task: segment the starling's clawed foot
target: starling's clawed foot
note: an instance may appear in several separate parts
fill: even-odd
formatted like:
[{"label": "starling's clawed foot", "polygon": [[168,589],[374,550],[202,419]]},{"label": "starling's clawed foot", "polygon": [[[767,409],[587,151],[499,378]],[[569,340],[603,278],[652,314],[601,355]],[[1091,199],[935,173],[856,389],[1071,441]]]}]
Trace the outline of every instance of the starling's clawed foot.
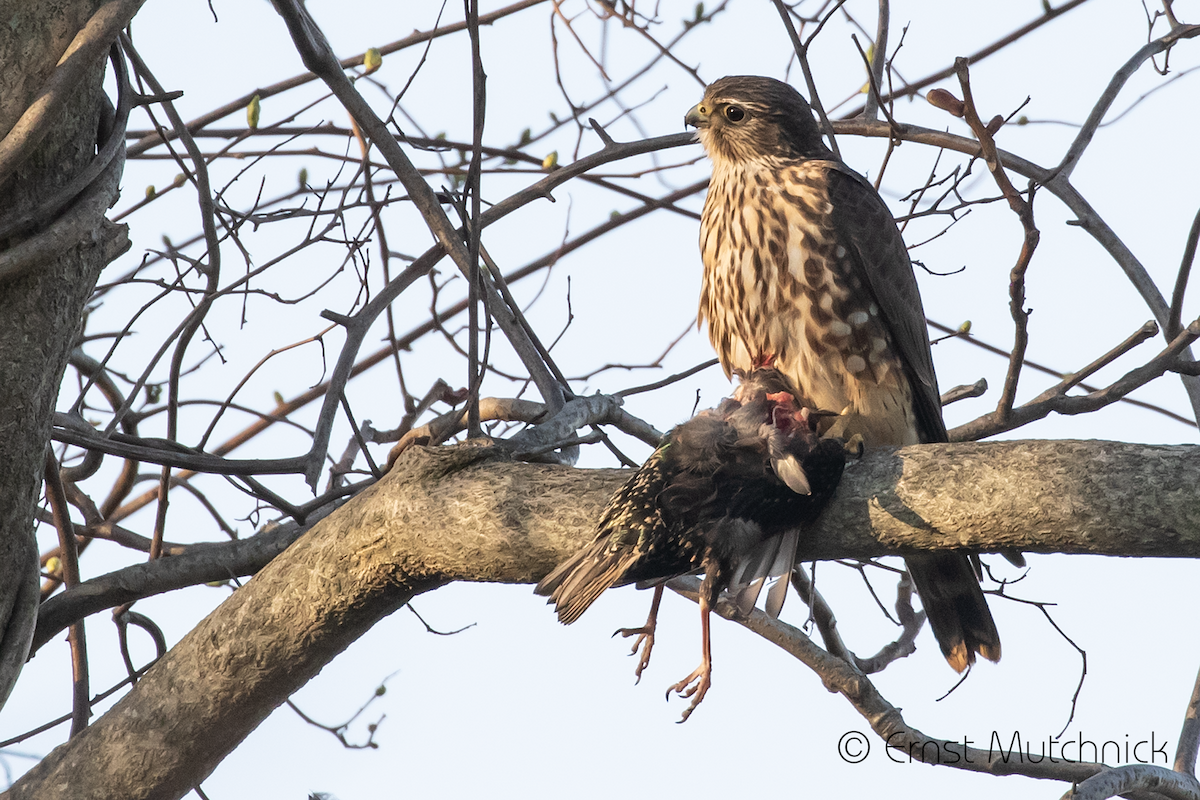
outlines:
[{"label": "starling's clawed foot", "polygon": [[635,671],[636,683],[639,683],[643,672],[649,664],[651,653],[653,646],[658,612],[664,591],[664,587],[660,584],[654,588],[654,592],[650,610],[645,624],[639,628],[626,628],[618,629],[612,636],[619,634],[626,638],[634,635],[638,636],[629,655],[636,653],[641,648],[639,663]]},{"label": "starling's clawed foot", "polygon": [[639,683],[643,672],[648,666],[654,642],[655,626],[649,622],[645,626],[638,628],[622,628],[613,633],[613,637],[618,634],[626,638],[637,635],[636,639],[631,650],[630,655],[637,653],[640,647],[641,651],[638,665],[635,671],[635,684]]},{"label": "starling's clawed foot", "polygon": [[683,680],[672,686],[667,691],[667,698],[673,692],[684,698],[692,698],[692,702],[684,712],[678,723],[685,723],[703,699],[711,684],[711,664],[705,662]]}]

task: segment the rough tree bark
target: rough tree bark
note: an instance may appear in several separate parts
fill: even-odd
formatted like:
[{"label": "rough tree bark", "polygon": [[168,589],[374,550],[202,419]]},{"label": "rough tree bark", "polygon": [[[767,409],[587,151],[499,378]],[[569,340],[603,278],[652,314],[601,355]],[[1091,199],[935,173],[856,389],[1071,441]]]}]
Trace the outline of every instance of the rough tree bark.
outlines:
[{"label": "rough tree bark", "polygon": [[[38,496],[51,420],[60,384],[86,302],[104,265],[128,246],[125,226],[112,225],[97,213],[80,214],[77,203],[48,218],[38,218],[32,231],[0,234],[0,705],[6,698],[23,663],[32,632],[38,598],[38,557],[31,518]],[[91,163],[96,152],[97,128],[105,105],[101,87],[107,43],[100,44],[98,59],[88,50],[78,71],[54,99],[53,74],[73,41],[96,12],[122,3],[85,0],[34,4],[23,0],[0,1],[0,99],[0,228],[38,209]],[[115,202],[119,163],[92,187]],[[54,225],[70,215],[72,224],[65,230]]]},{"label": "rough tree bark", "polygon": [[[118,704],[80,735],[52,752],[3,795],[5,800],[86,797],[123,799],[181,797],[201,780],[280,703],[377,621],[417,595],[456,580],[533,583],[588,540],[605,499],[629,472],[510,463],[486,445],[409,451],[383,479],[313,527],[186,636]],[[833,506],[801,545],[804,558],[871,557],[908,548],[955,547],[1137,556],[1200,557],[1200,509],[1193,491],[1200,471],[1200,447],[1086,442],[1022,442],[928,445],[874,453],[850,465]]]}]

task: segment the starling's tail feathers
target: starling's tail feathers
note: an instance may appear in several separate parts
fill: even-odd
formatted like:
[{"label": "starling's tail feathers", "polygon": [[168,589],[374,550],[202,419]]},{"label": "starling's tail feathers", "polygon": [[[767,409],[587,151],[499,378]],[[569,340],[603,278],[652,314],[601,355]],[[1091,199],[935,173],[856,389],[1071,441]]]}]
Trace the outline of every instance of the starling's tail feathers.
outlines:
[{"label": "starling's tail feathers", "polygon": [[994,663],[1001,658],[1001,642],[977,576],[967,555],[959,553],[942,552],[920,554],[906,557],[905,562],[923,606],[931,628],[946,659],[956,671],[961,672],[974,663],[976,652]]},{"label": "starling's tail feathers", "polygon": [[536,594],[549,597],[555,605],[560,622],[568,625],[578,619],[603,592],[617,583],[640,556],[633,548],[612,548],[606,540],[600,540],[560,565],[540,582],[535,589]]}]

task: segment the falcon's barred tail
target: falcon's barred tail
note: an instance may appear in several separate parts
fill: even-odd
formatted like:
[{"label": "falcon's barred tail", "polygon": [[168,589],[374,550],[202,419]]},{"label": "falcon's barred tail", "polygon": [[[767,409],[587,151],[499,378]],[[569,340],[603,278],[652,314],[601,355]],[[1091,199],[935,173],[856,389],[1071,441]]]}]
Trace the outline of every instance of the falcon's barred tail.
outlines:
[{"label": "falcon's barred tail", "polygon": [[977,576],[967,555],[943,552],[921,554],[906,557],[905,562],[923,606],[930,626],[947,661],[959,673],[975,662],[975,652],[996,663],[1001,658],[1001,643]]}]

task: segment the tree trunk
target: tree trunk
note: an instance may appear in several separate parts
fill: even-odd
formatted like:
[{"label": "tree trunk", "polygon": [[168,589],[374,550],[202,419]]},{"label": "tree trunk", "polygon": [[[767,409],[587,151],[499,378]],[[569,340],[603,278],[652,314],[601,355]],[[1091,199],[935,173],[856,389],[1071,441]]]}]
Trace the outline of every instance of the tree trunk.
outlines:
[{"label": "tree trunk", "polygon": [[[33,629],[38,598],[38,555],[31,518],[39,495],[52,415],[67,359],[78,332],[83,310],[102,268],[128,245],[125,226],[112,225],[95,213],[81,214],[80,200],[50,214],[44,204],[90,164],[96,153],[98,123],[108,107],[102,89],[104,58],[92,58],[59,105],[38,116],[35,100],[45,100],[44,88],[78,33],[99,8],[114,5],[96,0],[36,4],[23,0],[0,1],[0,98],[0,165],[0,230],[29,213],[35,216],[31,227],[0,237],[0,705],[7,697],[25,659]],[[112,168],[89,187],[94,199],[96,191],[109,196],[101,208],[117,198]],[[123,158],[113,166],[118,177]]]}]

